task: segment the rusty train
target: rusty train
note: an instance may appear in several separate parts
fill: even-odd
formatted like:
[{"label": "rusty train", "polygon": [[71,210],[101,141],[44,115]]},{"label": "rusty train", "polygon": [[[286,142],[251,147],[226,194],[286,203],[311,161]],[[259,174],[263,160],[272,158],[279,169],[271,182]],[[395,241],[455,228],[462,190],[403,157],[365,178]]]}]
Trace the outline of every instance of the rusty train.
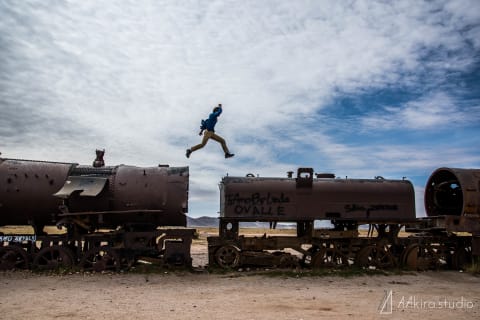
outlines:
[{"label": "rusty train", "polygon": [[[425,202],[428,218],[416,218],[414,188],[409,180],[388,180],[379,176],[374,179],[340,179],[331,174],[315,174],[311,168],[299,168],[295,178],[292,172],[285,178],[262,178],[251,175],[244,177],[224,177],[220,184],[220,213],[219,236],[208,238],[210,264],[232,268],[243,265],[294,267],[301,265],[316,268],[358,266],[365,268],[385,268],[404,266],[414,269],[447,268],[462,268],[470,262],[473,255],[480,255],[480,170],[441,168],[435,171],[428,180],[425,195]],[[265,221],[274,225],[278,222],[295,222],[297,231],[295,237],[279,236],[247,237],[239,234],[239,225],[247,221]],[[315,222],[319,220],[330,220],[333,227],[316,229]],[[368,232],[362,234],[360,226],[369,226]]]},{"label": "rusty train", "polygon": [[[186,228],[186,213],[188,209],[188,191],[189,167],[170,167],[166,165],[144,168],[122,165],[110,167],[100,166],[80,166],[79,164],[9,159],[0,159],[0,225],[32,225],[35,234],[0,235],[0,269],[35,267],[39,269],[51,269],[79,265],[86,270],[119,270],[126,265],[132,265],[140,256],[162,264],[187,265],[191,263],[190,247],[194,231]],[[67,231],[59,234],[44,232],[44,225],[54,225]]]},{"label": "rusty train", "polygon": [[[292,268],[341,268],[355,265],[364,268],[389,268],[398,266],[416,269],[448,268],[459,269],[468,265],[474,256],[480,256],[480,169],[439,168],[431,174],[425,190],[426,218],[416,218],[413,184],[407,180],[337,178],[332,174],[315,174],[312,168],[299,168],[297,172],[289,172],[287,177],[260,177],[249,174],[244,177],[225,176],[220,183],[220,211],[218,236],[208,236],[208,265],[226,268],[245,266]],[[195,230],[186,226],[188,208],[189,168],[164,165],[146,168],[122,165],[107,167],[98,159],[90,166],[67,163],[0,158],[0,226],[31,225],[34,233],[0,234],[0,269],[23,268],[48,269],[78,267],[84,270],[102,271],[126,268],[141,260],[168,266],[192,266],[190,249]],[[273,229],[279,223],[289,223],[297,229],[295,235],[278,235],[248,236],[241,234],[242,222],[268,222]],[[57,226],[62,232],[46,232],[44,226]],[[317,221],[330,221],[331,227],[318,227]]]}]

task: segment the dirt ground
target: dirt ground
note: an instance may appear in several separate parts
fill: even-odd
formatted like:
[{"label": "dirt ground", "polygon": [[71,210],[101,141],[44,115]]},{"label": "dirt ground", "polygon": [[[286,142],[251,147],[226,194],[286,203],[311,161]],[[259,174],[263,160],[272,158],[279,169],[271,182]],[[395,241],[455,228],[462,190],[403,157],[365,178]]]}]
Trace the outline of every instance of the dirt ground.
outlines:
[{"label": "dirt ground", "polygon": [[[464,272],[453,271],[443,272],[410,272],[400,275],[313,276],[301,277],[292,272],[286,276],[276,272],[257,274],[245,271],[225,274],[201,272],[171,271],[162,271],[154,273],[139,273],[99,274],[77,273],[62,275],[51,275],[34,273],[27,271],[0,272],[0,319],[70,319],[170,319],[395,319],[476,319],[480,319],[480,277]],[[206,232],[192,246],[193,265],[202,266],[207,263]]]},{"label": "dirt ground", "polygon": [[274,277],[266,275],[249,276],[244,273],[224,275],[214,274],[169,273],[159,274],[81,274],[48,276],[22,272],[5,272],[0,275],[0,319],[163,319],[301,319],[411,319],[415,317],[423,319],[480,319],[480,278],[465,273],[451,272],[431,272],[397,276],[359,276],[344,278],[336,276],[299,278],[293,277]]}]

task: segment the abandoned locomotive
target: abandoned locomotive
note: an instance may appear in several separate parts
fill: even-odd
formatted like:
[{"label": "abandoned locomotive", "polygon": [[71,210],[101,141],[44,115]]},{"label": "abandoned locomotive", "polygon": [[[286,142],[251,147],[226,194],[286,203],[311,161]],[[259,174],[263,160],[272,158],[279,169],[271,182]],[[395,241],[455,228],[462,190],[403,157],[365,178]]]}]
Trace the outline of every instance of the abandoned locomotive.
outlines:
[{"label": "abandoned locomotive", "polygon": [[[0,158],[0,225],[31,225],[34,229],[34,236],[29,235],[13,237],[3,236],[0,249],[1,268],[20,267],[53,268],[80,264],[82,268],[98,270],[113,269],[117,270],[125,263],[131,264],[142,255],[163,263],[190,264],[191,260],[189,251],[194,230],[186,229],[186,214],[188,207],[188,184],[189,174],[188,167],[175,167],[163,166],[144,168],[122,165],[111,167],[81,166],[77,164]],[[59,228],[64,227],[68,232],[57,234],[45,234],[44,225],[55,225]],[[159,230],[159,226],[170,226]]]}]

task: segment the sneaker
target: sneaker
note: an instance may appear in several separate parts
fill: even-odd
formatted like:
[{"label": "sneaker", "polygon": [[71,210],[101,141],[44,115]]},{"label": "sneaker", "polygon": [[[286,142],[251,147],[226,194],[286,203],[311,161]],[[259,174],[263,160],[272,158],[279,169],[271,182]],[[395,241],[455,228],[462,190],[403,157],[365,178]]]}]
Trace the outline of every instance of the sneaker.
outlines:
[{"label": "sneaker", "polygon": [[225,156],[225,158],[229,158],[234,156],[234,154],[228,153],[226,153]]},{"label": "sneaker", "polygon": [[186,157],[189,158],[192,152],[191,149],[187,149],[186,152]]}]

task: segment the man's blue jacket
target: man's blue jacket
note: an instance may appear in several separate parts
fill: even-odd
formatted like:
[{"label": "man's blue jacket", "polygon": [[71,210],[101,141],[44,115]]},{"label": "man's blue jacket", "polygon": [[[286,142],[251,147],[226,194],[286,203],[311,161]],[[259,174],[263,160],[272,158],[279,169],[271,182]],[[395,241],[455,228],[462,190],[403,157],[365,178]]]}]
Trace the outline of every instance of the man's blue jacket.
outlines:
[{"label": "man's blue jacket", "polygon": [[209,132],[214,132],[214,128],[217,122],[217,120],[218,116],[222,113],[222,109],[220,106],[217,111],[210,114],[208,119],[205,122],[205,126],[206,130],[211,131]]}]

